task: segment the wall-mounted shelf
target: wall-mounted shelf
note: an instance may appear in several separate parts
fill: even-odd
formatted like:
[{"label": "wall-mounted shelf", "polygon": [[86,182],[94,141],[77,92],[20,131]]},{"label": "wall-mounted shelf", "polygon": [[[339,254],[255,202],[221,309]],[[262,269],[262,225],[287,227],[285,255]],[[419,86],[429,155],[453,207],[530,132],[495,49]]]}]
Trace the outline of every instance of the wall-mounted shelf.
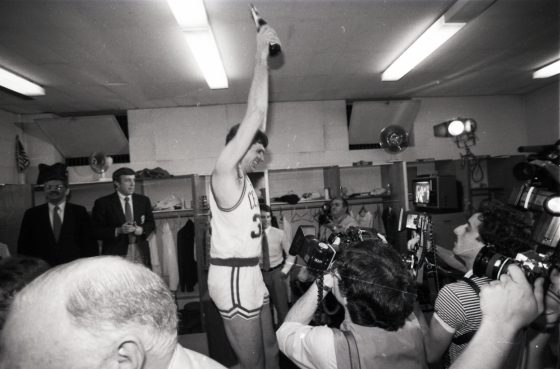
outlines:
[{"label": "wall-mounted shelf", "polygon": [[196,214],[195,213],[194,209],[176,209],[172,210],[163,210],[153,211],[154,218],[157,219],[162,219],[166,218],[179,217],[193,216]]},{"label": "wall-mounted shelf", "polygon": [[[270,205],[273,211],[278,210],[302,209],[313,208],[319,208],[326,202],[331,200],[319,199],[315,199],[313,200],[304,200],[299,202],[295,204],[291,204],[283,202],[272,202]],[[368,204],[391,203],[396,201],[391,199],[391,195],[382,195],[384,196],[379,196],[357,197],[348,199],[349,206],[356,205]]]}]

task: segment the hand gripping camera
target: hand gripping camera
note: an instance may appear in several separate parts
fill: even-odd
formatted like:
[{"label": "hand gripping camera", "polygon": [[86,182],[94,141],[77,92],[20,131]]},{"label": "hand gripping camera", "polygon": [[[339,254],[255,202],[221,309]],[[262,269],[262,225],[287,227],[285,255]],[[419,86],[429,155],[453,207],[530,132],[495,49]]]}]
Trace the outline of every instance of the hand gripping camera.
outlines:
[{"label": "hand gripping camera", "polygon": [[473,274],[480,276],[486,276],[492,279],[499,279],[502,274],[507,273],[507,269],[509,265],[514,264],[518,265],[523,271],[529,282],[533,283],[538,277],[548,277],[552,269],[558,265],[554,255],[542,254],[532,250],[517,254],[514,259],[498,253],[492,246],[485,246],[478,253],[473,266]]},{"label": "hand gripping camera", "polygon": [[315,278],[318,287],[317,304],[317,309],[314,315],[315,322],[321,325],[326,323],[323,311],[323,278],[326,272],[333,271],[335,262],[343,250],[351,247],[359,242],[371,239],[379,239],[386,243],[385,238],[373,230],[354,227],[349,227],[344,233],[332,233],[327,242],[320,242],[315,235],[305,235],[302,227],[298,227],[289,251],[290,255],[299,255],[305,262],[309,271]]},{"label": "hand gripping camera", "polygon": [[337,256],[342,250],[347,248],[358,242],[376,238],[384,239],[372,231],[361,228],[353,227],[349,227],[346,232],[340,233],[332,233],[327,242],[322,242],[314,235],[305,235],[301,227],[298,227],[289,251],[290,255],[299,255],[306,264],[309,271],[316,276],[322,275],[325,272],[331,270],[334,262]]},{"label": "hand gripping camera", "polygon": [[[539,277],[548,277],[553,268],[560,268],[560,175],[551,175],[551,173],[560,173],[560,140],[553,145],[545,146],[541,153],[529,156],[530,164],[524,163],[513,170],[517,177],[521,171],[532,174],[525,178],[527,182],[519,188],[514,189],[508,202],[509,204],[533,213],[533,220],[531,237],[534,244],[533,249],[517,254],[513,259],[500,254],[490,245],[485,246],[476,257],[473,268],[474,274],[498,280],[499,276],[507,271],[508,264],[515,263],[523,270],[528,280],[533,281]],[[525,168],[536,167],[536,161],[547,168],[547,172],[536,170],[529,171]],[[531,148],[520,148],[520,151],[527,151]]]}]

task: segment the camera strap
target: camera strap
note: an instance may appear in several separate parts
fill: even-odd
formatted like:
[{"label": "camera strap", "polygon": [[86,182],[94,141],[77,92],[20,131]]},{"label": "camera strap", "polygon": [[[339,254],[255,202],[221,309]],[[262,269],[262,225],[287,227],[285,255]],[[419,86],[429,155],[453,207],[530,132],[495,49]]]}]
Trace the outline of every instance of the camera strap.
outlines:
[{"label": "camera strap", "polygon": [[335,342],[335,350],[337,362],[337,369],[361,369],[358,348],[354,335],[349,331],[343,331],[339,329],[335,328],[331,328],[334,334]]},{"label": "camera strap", "polygon": [[[452,339],[452,342],[457,345],[462,345],[468,343],[473,337],[476,332],[476,330],[473,330],[466,332]],[[480,287],[472,280],[470,278],[462,277],[461,280],[462,280],[473,289],[477,296],[477,298],[480,292]]]},{"label": "camera strap", "polygon": [[480,293],[480,287],[472,280],[470,278],[462,277],[461,279],[465,282],[474,290],[477,295],[477,297]]}]

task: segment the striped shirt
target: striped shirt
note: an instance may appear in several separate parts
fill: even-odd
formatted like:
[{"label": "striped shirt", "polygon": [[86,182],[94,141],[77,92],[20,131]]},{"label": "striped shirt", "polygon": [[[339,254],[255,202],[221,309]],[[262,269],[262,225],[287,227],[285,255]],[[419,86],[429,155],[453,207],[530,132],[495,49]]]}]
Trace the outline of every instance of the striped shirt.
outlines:
[{"label": "striped shirt", "polygon": [[[480,308],[480,300],[478,295],[468,283],[462,280],[447,285],[442,288],[439,293],[435,303],[435,311],[434,316],[444,329],[453,334],[454,339],[470,331],[476,331],[480,326],[482,315]],[[458,357],[467,346],[469,342],[459,345],[452,342],[449,347],[444,357],[444,364],[447,369]],[[470,270],[464,277],[469,278],[480,287],[489,283],[491,280],[485,277],[473,277]]]}]

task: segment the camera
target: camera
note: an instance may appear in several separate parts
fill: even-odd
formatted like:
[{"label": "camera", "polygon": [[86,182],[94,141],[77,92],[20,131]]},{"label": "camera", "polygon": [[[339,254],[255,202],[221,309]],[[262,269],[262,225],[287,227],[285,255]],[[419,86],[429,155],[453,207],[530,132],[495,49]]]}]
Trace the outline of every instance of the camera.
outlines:
[{"label": "camera", "polygon": [[[529,163],[520,163],[514,167],[514,177],[521,179],[526,179],[526,183],[512,191],[508,204],[532,213],[531,238],[533,242],[532,249],[519,253],[513,258],[498,253],[492,245],[487,245],[481,249],[475,259],[473,269],[474,275],[485,276],[492,279],[498,279],[502,274],[507,272],[507,267],[513,263],[517,264],[524,272],[528,280],[532,282],[539,277],[548,277],[552,269],[560,267],[560,178],[555,173],[560,173],[560,140],[553,145],[526,147],[519,147],[520,152],[540,151],[536,154],[528,156]],[[546,172],[540,168],[547,167]],[[520,173],[526,175],[526,177],[520,176]],[[538,161],[540,165],[533,164]]]},{"label": "camera", "polygon": [[547,278],[554,267],[558,266],[557,259],[554,253],[548,254],[539,253],[534,250],[529,250],[525,252],[519,253],[513,258],[508,257],[499,253],[491,246],[485,246],[480,250],[475,259],[473,267],[473,273],[478,276],[485,276],[491,279],[499,279],[502,274],[507,273],[508,266],[512,264],[519,266],[524,273],[528,280],[532,283],[539,277]]},{"label": "camera", "polygon": [[311,273],[317,275],[329,269],[334,261],[336,254],[335,248],[330,244],[319,241],[315,235],[305,235],[300,225],[297,230],[289,250],[289,255],[297,255],[301,256]]},{"label": "camera", "polygon": [[527,156],[527,161],[516,164],[513,170],[514,177],[520,180],[528,180],[541,187],[548,188],[556,192],[560,191],[560,185],[559,181],[560,173],[560,139],[552,145],[530,146],[522,146],[518,148],[518,152],[525,152],[532,153]]},{"label": "camera", "polygon": [[514,190],[508,202],[512,205],[533,212],[534,218],[532,237],[534,242],[550,247],[556,248],[560,240],[560,194],[552,192],[546,189],[533,186],[532,183],[528,183]]},{"label": "camera", "polygon": [[289,250],[289,255],[299,255],[306,264],[310,272],[316,276],[321,275],[326,271],[331,270],[334,262],[341,251],[359,242],[371,239],[378,238],[386,242],[381,236],[375,234],[371,231],[363,228],[354,227],[350,227],[344,232],[331,234],[327,242],[322,242],[314,235],[310,234],[306,235],[300,225],[297,230]]},{"label": "camera", "polygon": [[397,231],[402,231],[406,229],[410,230],[417,231],[425,230],[428,225],[431,224],[431,218],[428,214],[410,211],[404,211],[402,208],[400,212],[397,228]]},{"label": "camera", "polygon": [[322,205],[321,210],[319,214],[318,221],[318,222],[320,226],[324,224],[326,224],[332,221],[332,219],[330,213],[331,209],[330,206],[330,202],[326,202]]}]

